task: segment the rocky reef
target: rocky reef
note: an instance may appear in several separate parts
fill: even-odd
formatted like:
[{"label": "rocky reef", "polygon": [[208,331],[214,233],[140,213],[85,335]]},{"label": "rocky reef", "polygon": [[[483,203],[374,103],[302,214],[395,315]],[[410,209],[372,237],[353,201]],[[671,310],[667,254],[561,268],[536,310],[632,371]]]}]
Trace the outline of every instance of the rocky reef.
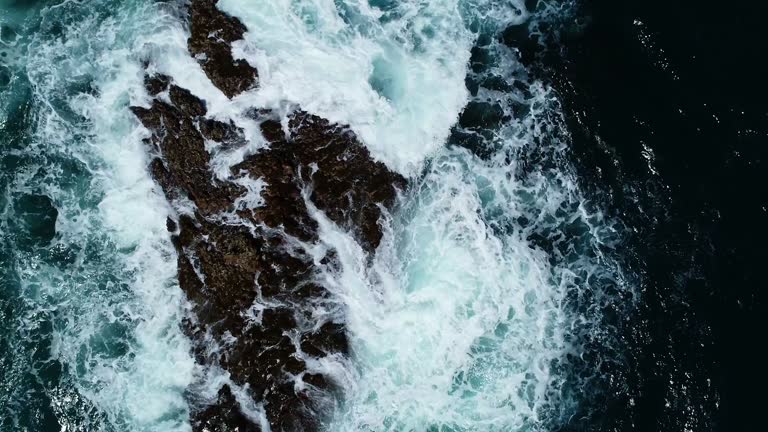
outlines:
[{"label": "rocky reef", "polygon": [[[318,225],[307,206],[314,206],[331,220],[354,235],[368,254],[374,253],[383,236],[379,222],[382,210],[395,204],[397,193],[407,185],[405,179],[374,159],[349,129],[297,109],[289,115],[286,128],[276,114],[253,106],[253,113],[269,146],[232,167],[229,178],[223,180],[214,176],[206,141],[232,147],[245,144],[244,133],[236,125],[208,118],[205,101],[175,84],[170,76],[146,76],[145,87],[153,99],[150,107],[132,107],[133,112],[152,135],[146,140],[151,159],[149,170],[179,216],[166,221],[178,254],[178,282],[193,307],[184,328],[194,342],[194,354],[198,364],[228,372],[232,385],[224,385],[213,402],[190,392],[193,431],[260,431],[263,427],[253,413],[240,405],[244,397],[262,406],[271,431],[315,431],[336,403],[333,378],[308,370],[307,359],[348,354],[348,344],[344,324],[332,314],[319,314],[314,311],[334,309],[334,299],[317,279],[320,266],[338,266],[333,250],[318,260],[301,246],[318,242]],[[243,37],[246,28],[240,21],[218,10],[215,0],[192,0],[189,7],[190,33],[187,46],[213,84],[230,98],[257,85],[258,72],[246,62],[232,58],[231,43]],[[249,192],[243,180],[261,183],[261,202],[256,204],[244,199]]]},{"label": "rocky reef", "polygon": [[188,40],[188,48],[190,52],[198,61],[208,77],[222,92],[230,98],[256,85],[258,74],[255,68],[251,67],[245,60],[233,58],[231,47],[232,42],[242,39],[247,29],[240,21],[221,12],[216,6],[217,0],[193,0],[189,6],[190,36]]}]

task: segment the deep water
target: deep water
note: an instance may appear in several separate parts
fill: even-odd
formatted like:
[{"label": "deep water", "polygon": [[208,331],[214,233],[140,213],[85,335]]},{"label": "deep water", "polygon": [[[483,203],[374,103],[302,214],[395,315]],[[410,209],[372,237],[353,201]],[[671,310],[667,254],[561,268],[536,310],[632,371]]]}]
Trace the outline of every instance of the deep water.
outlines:
[{"label": "deep water", "polygon": [[[764,272],[767,215],[768,63],[761,58],[767,7],[747,0],[728,5],[698,1],[506,1],[221,0],[220,8],[239,17],[250,31],[232,48],[260,71],[260,86],[231,101],[212,85],[186,49],[183,2],[94,0],[90,2],[0,0],[0,431],[190,431],[188,401],[214,395],[224,380],[195,363],[180,325],[189,308],[176,279],[176,258],[164,222],[173,211],[147,172],[146,133],[127,108],[148,102],[142,81],[146,64],[207,101],[210,115],[243,128],[250,142],[234,152],[212,147],[215,175],[226,179],[230,167],[265,144],[247,111],[255,105],[283,112],[296,105],[332,121],[348,124],[376,158],[410,179],[397,208],[382,221],[384,238],[375,258],[367,259],[355,239],[310,205],[321,238],[309,254],[335,248],[342,266],[321,276],[340,308],[316,314],[339,314],[349,334],[351,356],[312,364],[339,383],[337,411],[328,415],[326,429],[335,432],[686,431],[761,431],[766,382],[761,332],[766,328]],[[242,202],[256,207],[263,200],[249,194]]]},{"label": "deep water", "polygon": [[659,1],[625,2],[589,0],[580,4],[581,25],[572,25],[547,42],[548,50],[529,49],[530,62],[562,94],[582,182],[602,192],[602,200],[631,230],[626,256],[636,274],[641,274],[642,304],[627,331],[626,369],[612,372],[611,391],[595,403],[604,407],[577,429],[598,430],[695,430],[744,431],[763,429],[764,420],[760,408],[765,402],[766,373],[759,338],[766,326],[765,282],[762,274],[768,230],[768,205],[766,157],[768,153],[768,110],[766,106],[768,64],[760,57],[764,43],[762,18],[768,11],[764,2],[739,1],[727,4],[705,1]]}]

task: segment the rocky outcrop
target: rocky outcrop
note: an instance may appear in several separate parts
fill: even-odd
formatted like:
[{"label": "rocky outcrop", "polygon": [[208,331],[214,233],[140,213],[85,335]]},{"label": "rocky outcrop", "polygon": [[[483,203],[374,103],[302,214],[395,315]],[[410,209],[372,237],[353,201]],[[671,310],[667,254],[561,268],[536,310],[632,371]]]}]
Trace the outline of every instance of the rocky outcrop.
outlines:
[{"label": "rocky outcrop", "polygon": [[293,215],[284,226],[290,234],[306,240],[312,239],[316,230],[314,223],[309,217],[296,185],[296,179],[305,180],[311,191],[310,200],[332,220],[356,234],[364,248],[371,252],[378,246],[382,235],[379,225],[380,205],[391,206],[395,197],[395,189],[402,189],[405,185],[404,179],[388,170],[382,163],[373,161],[367,149],[358,143],[354,135],[348,128],[331,124],[327,120],[299,111],[289,117],[289,130],[286,135],[277,121],[267,120],[261,124],[262,133],[271,143],[270,149],[246,160],[235,167],[235,171],[244,171],[254,178],[282,179],[269,185],[263,194],[267,202],[265,207],[256,210],[257,215],[267,221],[284,220],[287,213]]},{"label": "rocky outcrop", "polygon": [[237,402],[228,385],[224,385],[218,393],[217,398],[215,403],[203,408],[195,413],[196,420],[193,425],[195,430],[210,432],[261,432],[261,428],[252,420],[243,414]]},{"label": "rocky outcrop", "polygon": [[190,5],[189,13],[190,25],[190,36],[188,40],[188,47],[190,52],[198,61],[209,78],[227,97],[231,98],[240,93],[255,86],[258,78],[257,70],[241,59],[235,60],[232,55],[231,46],[232,42],[242,39],[247,29],[237,18],[226,15],[216,7],[217,0],[193,0]]},{"label": "rocky outcrop", "polygon": [[[211,170],[211,155],[206,148],[206,141],[232,147],[244,144],[244,135],[234,124],[208,119],[205,103],[187,90],[175,85],[169,76],[147,76],[145,86],[154,98],[150,107],[132,107],[134,113],[151,134],[147,142],[152,159],[148,169],[180,216],[167,222],[178,256],[178,280],[194,309],[184,326],[194,343],[196,362],[228,372],[233,383],[263,407],[272,431],[317,431],[324,415],[332,411],[334,384],[330,378],[307,369],[308,359],[348,353],[344,324],[316,310],[334,310],[334,300],[318,280],[318,266],[339,266],[332,251],[317,263],[299,244],[318,241],[317,223],[308,210],[309,202],[336,223],[353,233],[370,255],[381,242],[380,210],[394,204],[398,189],[405,188],[406,180],[374,160],[349,129],[299,110],[290,115],[285,130],[274,114],[254,107],[253,112],[270,147],[232,167],[230,180],[216,180]],[[191,31],[189,46],[212,82],[231,97],[255,84],[256,71],[233,59],[228,45],[246,31],[240,22],[218,11],[213,0],[193,0],[190,7]],[[239,405],[229,385],[220,390],[215,401],[201,401],[191,394],[194,431],[259,431],[258,422]],[[242,179],[259,180],[265,184],[260,194],[264,204],[256,207],[240,205],[248,192]]]}]

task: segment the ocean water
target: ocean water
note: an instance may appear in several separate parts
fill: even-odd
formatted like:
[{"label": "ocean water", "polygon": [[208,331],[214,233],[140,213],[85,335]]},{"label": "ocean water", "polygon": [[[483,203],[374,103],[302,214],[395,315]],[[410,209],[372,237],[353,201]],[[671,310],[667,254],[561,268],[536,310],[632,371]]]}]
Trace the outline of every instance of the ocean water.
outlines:
[{"label": "ocean water", "polygon": [[[718,321],[696,323],[702,314],[688,285],[712,276],[696,270],[716,259],[696,257],[684,264],[691,243],[676,234],[684,231],[696,239],[705,226],[685,213],[672,171],[662,140],[621,135],[627,117],[653,135],[657,118],[638,117],[631,100],[622,111],[614,106],[610,54],[641,52],[641,61],[627,54],[626,69],[643,60],[675,82],[680,78],[647,16],[600,2],[543,0],[220,0],[219,8],[240,18],[249,30],[232,50],[259,70],[259,86],[230,100],[215,88],[186,49],[185,2],[141,0],[0,1],[0,431],[190,431],[188,395],[212,396],[226,379],[196,366],[180,324],[189,307],[176,279],[176,256],[164,223],[173,212],[147,171],[146,132],[127,108],[150,103],[142,84],[145,67],[165,74],[206,101],[210,116],[242,127],[248,144],[233,150],[211,146],[215,176],[229,178],[229,168],[266,144],[248,110],[263,106],[284,115],[296,107],[351,127],[375,158],[408,178],[410,185],[383,220],[384,238],[373,259],[366,259],[355,239],[310,205],[321,230],[319,243],[305,246],[319,260],[329,248],[337,249],[342,266],[321,276],[339,306],[335,311],[346,324],[352,354],[307,365],[334,378],[341,390],[324,427],[332,432],[486,432],[586,430],[735,430],[718,413],[730,380],[710,357],[718,341]],[[260,206],[258,184],[239,205]],[[624,24],[635,31],[623,47]],[[648,75],[638,72],[630,77],[640,82]]]},{"label": "ocean water", "polygon": [[766,292],[761,270],[768,238],[768,196],[761,186],[768,181],[766,138],[768,127],[765,104],[768,88],[760,80],[768,73],[767,64],[754,56],[762,50],[761,19],[768,11],[764,2],[736,1],[724,9],[714,1],[676,1],[615,2],[596,0],[584,2],[580,12],[586,25],[563,33],[558,45],[563,56],[544,59],[541,74],[548,75],[563,97],[580,177],[607,193],[606,207],[634,231],[625,245],[633,273],[643,275],[639,288],[642,302],[624,338],[629,341],[623,375],[613,397],[604,399],[600,421],[590,420],[590,427],[606,430],[763,430],[764,420],[759,408],[767,400],[762,390],[768,382],[760,344],[753,341],[757,329],[766,328]]},{"label": "ocean water", "polygon": [[175,278],[175,254],[163,224],[169,208],[145,171],[146,155],[127,105],[142,92],[141,52],[153,49],[143,35],[156,34],[165,18],[171,28],[177,20],[154,4],[139,2],[93,2],[87,3],[20,2],[2,5],[13,13],[2,17],[2,70],[6,77],[2,90],[2,350],[1,430],[80,430],[187,430],[187,404],[182,394],[192,379],[194,365],[189,352],[189,344],[178,326],[185,304]]}]

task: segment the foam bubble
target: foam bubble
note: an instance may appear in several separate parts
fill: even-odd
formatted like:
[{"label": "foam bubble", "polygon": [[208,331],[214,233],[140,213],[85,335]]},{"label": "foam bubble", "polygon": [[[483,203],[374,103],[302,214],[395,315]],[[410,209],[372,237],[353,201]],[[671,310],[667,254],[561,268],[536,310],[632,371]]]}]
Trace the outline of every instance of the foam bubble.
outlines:
[{"label": "foam bubble", "polygon": [[433,162],[428,175],[408,199],[409,204],[394,220],[392,231],[387,235],[371,268],[357,243],[319,214],[322,239],[337,250],[343,265],[341,274],[328,274],[328,284],[345,305],[353,349],[355,378],[346,389],[347,401],[330,430],[348,431],[455,430],[517,430],[536,423],[548,389],[558,379],[550,371],[551,363],[565,352],[564,331],[567,313],[563,308],[564,289],[554,282],[546,254],[531,247],[517,235],[501,236],[491,230],[483,219],[484,207],[475,175],[467,170],[464,153],[447,151]]}]

